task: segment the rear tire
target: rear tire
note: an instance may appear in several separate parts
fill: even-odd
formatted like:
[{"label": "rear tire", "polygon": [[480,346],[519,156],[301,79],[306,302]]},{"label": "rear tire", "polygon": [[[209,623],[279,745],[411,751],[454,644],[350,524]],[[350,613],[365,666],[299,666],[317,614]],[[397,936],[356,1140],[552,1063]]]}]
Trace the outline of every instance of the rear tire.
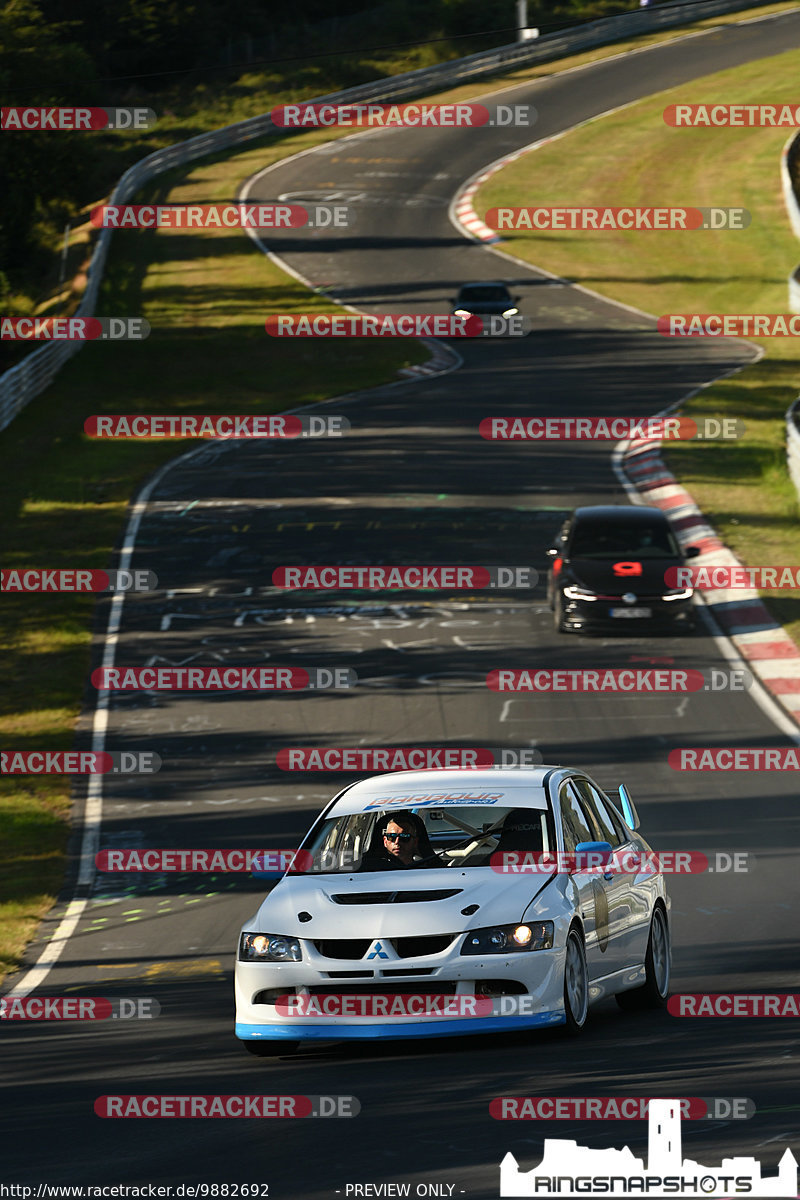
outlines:
[{"label": "rear tire", "polygon": [[581,1032],[587,1020],[589,995],[588,974],[584,944],[577,928],[573,926],[568,934],[565,957],[564,986],[565,1032],[572,1037]]},{"label": "rear tire", "polygon": [[253,1040],[241,1041],[244,1048],[251,1054],[257,1057],[264,1058],[276,1057],[282,1055],[290,1054],[296,1051],[299,1045],[299,1041],[294,1041],[274,1039],[266,1039],[264,1040]]},{"label": "rear tire", "polygon": [[645,982],[642,986],[616,994],[616,999],[620,1008],[626,1011],[666,1007],[669,993],[671,948],[669,930],[665,912],[661,905],[657,905],[652,915],[645,960]]}]

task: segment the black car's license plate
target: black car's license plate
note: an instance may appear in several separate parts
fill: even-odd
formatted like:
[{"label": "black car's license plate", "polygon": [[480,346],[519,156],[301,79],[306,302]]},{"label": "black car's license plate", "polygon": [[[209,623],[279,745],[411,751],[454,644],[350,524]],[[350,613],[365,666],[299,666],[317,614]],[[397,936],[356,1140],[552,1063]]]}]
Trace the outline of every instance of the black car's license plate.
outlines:
[{"label": "black car's license plate", "polygon": [[616,608],[610,608],[609,613],[612,618],[650,618],[652,615],[652,609],[648,607],[634,607]]}]

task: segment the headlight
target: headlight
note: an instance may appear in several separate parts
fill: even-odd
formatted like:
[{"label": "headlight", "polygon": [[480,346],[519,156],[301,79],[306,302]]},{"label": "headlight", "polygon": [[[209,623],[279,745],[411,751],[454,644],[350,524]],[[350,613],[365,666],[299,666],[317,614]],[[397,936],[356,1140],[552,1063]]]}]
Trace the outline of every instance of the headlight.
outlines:
[{"label": "headlight", "polygon": [[568,599],[577,600],[593,601],[598,599],[597,594],[587,589],[577,586],[569,586],[564,588],[564,594]]},{"label": "headlight", "polygon": [[683,589],[672,590],[662,595],[662,600],[666,601],[685,600],[692,598],[694,588],[685,588]]},{"label": "headlight", "polygon": [[302,961],[302,953],[299,940],[293,937],[272,934],[252,933],[241,934],[239,950],[239,959],[244,961],[287,962],[297,962]]},{"label": "headlight", "polygon": [[512,316],[517,314],[519,310],[515,306],[504,311],[501,315],[505,318],[508,318]]},{"label": "headlight", "polygon": [[461,308],[457,308],[459,309],[454,310],[454,315],[464,316],[468,316],[472,315],[468,310]]},{"label": "headlight", "polygon": [[551,949],[553,946],[554,924],[551,920],[529,924],[515,924],[485,928],[469,932],[461,950],[461,955],[470,955],[498,953],[515,953],[533,950]]}]

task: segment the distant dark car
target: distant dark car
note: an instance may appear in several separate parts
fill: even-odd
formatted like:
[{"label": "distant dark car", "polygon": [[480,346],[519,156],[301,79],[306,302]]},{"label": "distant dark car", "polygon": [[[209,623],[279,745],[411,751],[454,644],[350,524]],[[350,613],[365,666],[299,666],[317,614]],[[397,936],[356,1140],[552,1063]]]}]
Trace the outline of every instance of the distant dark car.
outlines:
[{"label": "distant dark car", "polygon": [[508,317],[518,313],[517,303],[520,297],[512,296],[504,282],[478,282],[463,285],[452,305],[452,313],[462,315],[496,315]]},{"label": "distant dark car", "polygon": [[566,520],[548,554],[551,560],[548,576],[548,601],[553,611],[555,627],[559,632],[651,628],[668,626],[675,630],[691,631],[695,626],[691,587],[671,588],[665,584],[665,571],[701,553],[697,546],[682,551],[664,513],[656,507],[622,506],[590,506],[577,508]]}]

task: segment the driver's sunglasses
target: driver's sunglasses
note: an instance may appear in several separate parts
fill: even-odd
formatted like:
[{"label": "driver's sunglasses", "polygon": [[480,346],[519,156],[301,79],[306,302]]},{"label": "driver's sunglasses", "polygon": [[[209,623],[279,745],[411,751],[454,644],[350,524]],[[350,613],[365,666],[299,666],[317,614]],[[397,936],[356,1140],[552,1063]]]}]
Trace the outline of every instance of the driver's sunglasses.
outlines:
[{"label": "driver's sunglasses", "polygon": [[384,838],[391,841],[398,841],[404,842],[412,839],[412,835],[411,834],[404,832],[399,833],[393,832],[384,832]]}]

